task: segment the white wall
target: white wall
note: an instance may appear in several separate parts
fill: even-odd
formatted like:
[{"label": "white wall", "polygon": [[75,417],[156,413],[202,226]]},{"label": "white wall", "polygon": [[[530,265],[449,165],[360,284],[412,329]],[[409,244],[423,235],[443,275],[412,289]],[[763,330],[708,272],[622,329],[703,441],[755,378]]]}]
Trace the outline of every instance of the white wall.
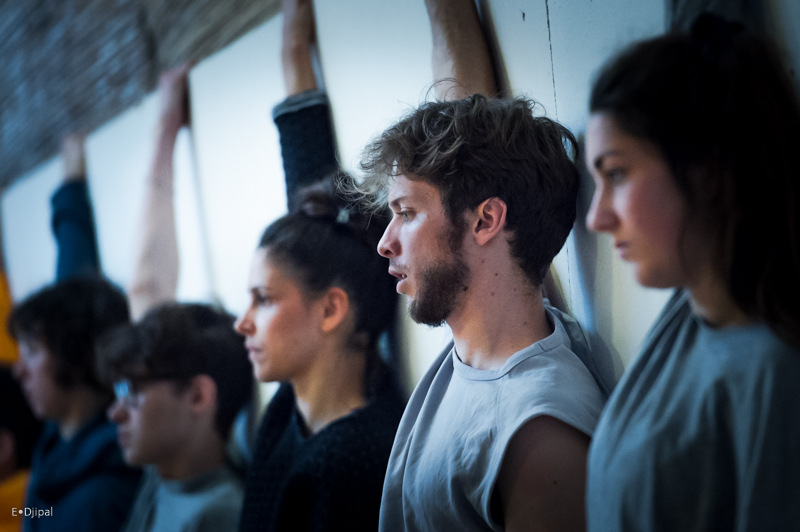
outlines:
[{"label": "white wall", "polygon": [[249,296],[247,281],[251,258],[261,234],[269,223],[286,212],[285,187],[277,131],[272,120],[271,110],[284,96],[279,50],[282,17],[277,16],[249,33],[225,49],[199,64],[191,73],[192,116],[196,158],[207,229],[215,292],[223,304],[232,312],[237,313],[245,307]]},{"label": "white wall", "polygon": [[[285,195],[277,132],[271,118],[271,108],[284,97],[279,56],[281,19],[279,15],[196,67],[191,74],[193,133],[183,133],[176,155],[178,227],[181,257],[179,298],[195,300],[219,299],[234,313],[244,307],[250,256],[265,225],[285,212]],[[342,167],[355,171],[359,154],[370,138],[424,99],[432,81],[430,67],[431,43],[429,25],[422,0],[379,2],[372,0],[317,0],[315,4],[322,70],[333,107]],[[485,15],[492,22],[513,93],[529,95],[541,103],[543,112],[567,125],[579,138],[585,130],[589,86],[601,63],[629,42],[664,31],[664,0],[482,0]],[[593,188],[586,179],[581,194],[579,219],[565,248],[555,261],[555,269],[573,313],[590,333],[594,346],[629,364],[668,293],[638,288],[629,267],[614,254],[608,239],[587,232],[583,220]],[[123,286],[131,279],[132,255],[157,109],[155,96],[90,135],[87,145],[90,186],[96,214],[102,264],[108,275]],[[12,292],[18,299],[53,278],[56,250],[49,232],[49,196],[59,182],[60,164],[57,158],[37,168],[11,188],[2,199],[3,232]],[[768,20],[795,72],[800,71],[800,4],[793,0],[768,0]],[[411,353],[407,370],[412,381],[417,379],[449,337],[446,329],[429,329],[403,321],[405,348]]]},{"label": "white wall", "polygon": [[56,263],[56,246],[50,230],[50,195],[60,182],[62,170],[60,159],[55,158],[42,164],[21,178],[4,193],[0,207],[2,211],[2,225],[5,262],[12,297],[16,300],[23,298],[50,281],[55,277]]},{"label": "white wall", "polygon": [[[149,96],[139,105],[129,110],[91,134],[86,143],[87,174],[97,228],[97,236],[102,269],[109,278],[124,287],[130,283],[133,273],[136,244],[139,238],[147,173],[154,148],[154,136],[158,112],[158,97],[154,94]],[[175,153],[175,204],[180,260],[178,295],[181,300],[210,301],[211,283],[205,257],[206,251],[200,222],[202,216],[198,205],[189,133],[185,130],[179,135]]]}]

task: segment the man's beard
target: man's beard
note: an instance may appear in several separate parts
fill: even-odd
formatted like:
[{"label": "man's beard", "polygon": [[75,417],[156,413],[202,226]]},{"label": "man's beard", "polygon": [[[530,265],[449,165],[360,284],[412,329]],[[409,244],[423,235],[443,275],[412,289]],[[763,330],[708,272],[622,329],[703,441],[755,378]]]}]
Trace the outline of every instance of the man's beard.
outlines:
[{"label": "man's beard", "polygon": [[420,285],[414,297],[409,306],[409,314],[415,322],[434,327],[441,326],[454,310],[459,302],[459,295],[467,290],[468,286],[470,273],[469,268],[462,256],[463,236],[466,227],[459,227],[454,224],[446,236],[452,256],[449,262],[440,261],[422,268],[419,274]]}]

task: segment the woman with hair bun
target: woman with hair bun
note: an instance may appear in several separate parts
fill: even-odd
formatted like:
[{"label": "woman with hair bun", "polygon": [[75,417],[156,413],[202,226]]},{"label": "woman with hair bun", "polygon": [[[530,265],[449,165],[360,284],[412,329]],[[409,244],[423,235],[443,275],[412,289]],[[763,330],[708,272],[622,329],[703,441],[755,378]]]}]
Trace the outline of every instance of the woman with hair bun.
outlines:
[{"label": "woman with hair bun", "polygon": [[351,179],[338,168],[329,106],[325,92],[318,90],[311,63],[314,24],[311,0],[283,0],[283,61],[287,98],[272,112],[280,135],[290,214],[272,223],[264,232],[252,263],[249,283],[250,305],[235,325],[243,336],[258,380],[282,382],[261,422],[246,483],[240,531],[376,530],[384,478],[393,440],[406,403],[393,373],[379,355],[378,340],[393,325],[397,303],[394,277],[389,275],[387,262],[375,251],[388,219],[352,211],[335,192],[337,183]]},{"label": "woman with hair bun", "polygon": [[246,345],[257,377],[261,382],[282,381],[262,421],[246,488],[240,530],[376,530],[383,480],[396,429],[405,405],[385,363],[378,356],[378,337],[392,324],[396,301],[391,295],[394,286],[381,257],[374,252],[378,238],[368,236],[366,225],[381,226],[380,222],[346,210],[333,197],[318,192],[299,200],[298,212],[279,219],[266,229],[254,257],[250,277],[251,304],[236,324],[236,330],[246,336]]},{"label": "woman with hair bun", "polygon": [[791,530],[800,526],[800,263],[800,172],[795,155],[800,144],[800,104],[773,48],[740,26],[710,15],[702,15],[688,33],[676,33],[636,44],[605,67],[594,84],[590,102],[591,116],[587,130],[587,161],[597,188],[586,222],[592,230],[610,233],[623,259],[632,263],[637,281],[644,286],[677,289],[643,343],[643,351],[612,394],[594,435],[588,459],[587,514],[588,530]]}]

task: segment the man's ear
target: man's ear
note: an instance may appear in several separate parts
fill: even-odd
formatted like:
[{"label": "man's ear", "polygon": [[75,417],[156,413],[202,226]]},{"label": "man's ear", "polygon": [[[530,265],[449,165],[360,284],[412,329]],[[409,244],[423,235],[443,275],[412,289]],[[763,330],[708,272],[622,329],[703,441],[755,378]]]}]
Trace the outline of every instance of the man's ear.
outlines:
[{"label": "man's ear", "polygon": [[346,319],[349,309],[349,296],[342,288],[334,286],[328,289],[321,299],[322,309],[322,331],[329,332],[337,328]]},{"label": "man's ear", "polygon": [[189,390],[186,392],[190,394],[191,407],[193,412],[200,413],[215,407],[217,399],[217,387],[213,378],[205,374],[201,374],[193,377],[190,384]]},{"label": "man's ear", "polygon": [[506,203],[498,197],[492,197],[482,202],[475,210],[471,226],[473,235],[478,245],[485,245],[490,241],[505,228],[507,209]]}]

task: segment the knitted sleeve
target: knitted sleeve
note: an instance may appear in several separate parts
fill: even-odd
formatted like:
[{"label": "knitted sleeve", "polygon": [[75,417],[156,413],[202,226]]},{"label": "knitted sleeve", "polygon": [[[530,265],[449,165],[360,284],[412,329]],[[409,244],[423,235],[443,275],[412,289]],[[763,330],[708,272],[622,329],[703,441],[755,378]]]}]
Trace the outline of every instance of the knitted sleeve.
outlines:
[{"label": "knitted sleeve", "polygon": [[295,195],[299,189],[323,179],[338,169],[334,133],[327,96],[321,91],[307,91],[289,97],[276,107],[273,112],[273,117],[279,132],[282,157],[285,175],[289,210],[293,210]]},{"label": "knitted sleeve", "polygon": [[57,243],[58,250],[56,279],[61,280],[77,274],[86,274],[99,273],[100,268],[98,250],[95,235],[95,225],[86,181],[77,181],[64,184],[56,191],[51,200],[52,208],[52,230]]}]

